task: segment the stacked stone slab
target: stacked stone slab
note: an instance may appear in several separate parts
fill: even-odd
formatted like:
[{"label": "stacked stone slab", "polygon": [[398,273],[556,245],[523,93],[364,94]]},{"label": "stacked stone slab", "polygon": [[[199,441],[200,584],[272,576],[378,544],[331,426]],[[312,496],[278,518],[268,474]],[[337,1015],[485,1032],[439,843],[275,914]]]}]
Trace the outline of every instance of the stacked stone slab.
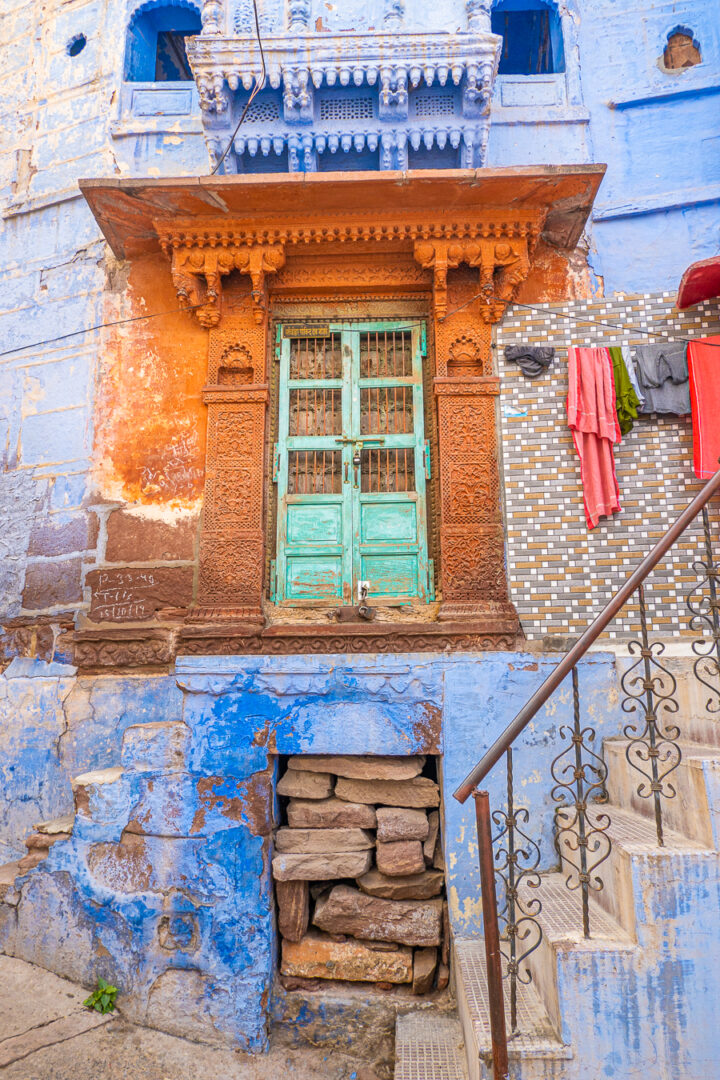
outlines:
[{"label": "stacked stone slab", "polygon": [[273,865],[282,949],[281,974],[290,979],[325,979],[373,982],[386,986],[410,983],[416,995],[447,986],[448,978],[448,921],[440,831],[438,785],[423,774],[426,757],[315,756],[291,757],[277,787],[278,794],[287,798],[286,823],[276,831]]}]

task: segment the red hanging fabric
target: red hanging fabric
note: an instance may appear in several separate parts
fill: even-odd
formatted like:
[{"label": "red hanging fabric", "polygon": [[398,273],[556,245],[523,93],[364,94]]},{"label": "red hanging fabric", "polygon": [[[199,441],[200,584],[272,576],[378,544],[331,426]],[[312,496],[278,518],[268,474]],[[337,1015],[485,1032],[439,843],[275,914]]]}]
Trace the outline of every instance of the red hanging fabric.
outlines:
[{"label": "red hanging fabric", "polygon": [[694,466],[696,477],[706,479],[714,475],[719,466],[720,450],[720,335],[710,338],[691,341],[688,347],[688,359],[694,450]]},{"label": "red hanging fabric", "polygon": [[607,348],[586,348],[570,347],[568,354],[569,387],[567,405],[568,422],[572,431],[574,444],[580,459],[585,511],[588,528],[593,530],[601,516],[608,516],[621,510],[615,467],[613,445],[622,439],[615,408],[615,391],[611,358]]}]

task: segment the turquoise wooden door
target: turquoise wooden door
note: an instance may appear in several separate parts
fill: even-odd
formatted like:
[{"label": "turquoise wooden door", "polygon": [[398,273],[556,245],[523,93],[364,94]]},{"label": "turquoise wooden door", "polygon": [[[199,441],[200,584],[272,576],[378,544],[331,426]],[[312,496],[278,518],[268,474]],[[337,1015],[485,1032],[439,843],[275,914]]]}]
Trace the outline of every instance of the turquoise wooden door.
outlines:
[{"label": "turquoise wooden door", "polygon": [[278,531],[274,597],[280,603],[357,603],[363,587],[369,599],[380,603],[430,600],[432,589],[427,553],[426,504],[427,451],[424,436],[422,389],[423,326],[404,323],[330,324],[321,337],[296,337],[293,327],[279,329],[280,364],[279,437],[275,452],[275,475],[278,485]]}]

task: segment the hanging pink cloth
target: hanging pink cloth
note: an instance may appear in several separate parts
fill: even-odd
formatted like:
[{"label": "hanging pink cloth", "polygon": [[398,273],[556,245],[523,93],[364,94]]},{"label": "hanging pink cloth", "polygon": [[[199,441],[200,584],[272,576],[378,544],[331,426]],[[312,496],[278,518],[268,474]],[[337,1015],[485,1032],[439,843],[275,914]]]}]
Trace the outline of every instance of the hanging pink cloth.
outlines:
[{"label": "hanging pink cloth", "polygon": [[588,528],[593,530],[601,516],[608,516],[621,510],[615,469],[613,445],[622,439],[615,408],[615,392],[612,363],[608,349],[570,347],[568,354],[569,387],[567,405],[568,422],[572,431],[574,444],[580,459],[585,511]]},{"label": "hanging pink cloth", "polygon": [[696,476],[701,479],[708,479],[717,472],[720,455],[720,347],[720,336],[691,341],[688,347],[688,358],[694,450],[694,466]]}]

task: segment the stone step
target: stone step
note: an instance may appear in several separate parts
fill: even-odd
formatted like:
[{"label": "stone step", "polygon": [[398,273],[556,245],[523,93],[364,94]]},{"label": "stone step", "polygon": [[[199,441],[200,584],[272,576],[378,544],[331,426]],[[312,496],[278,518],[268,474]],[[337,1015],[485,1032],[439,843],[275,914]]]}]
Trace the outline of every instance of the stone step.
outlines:
[{"label": "stone step", "polygon": [[[670,828],[715,850],[720,850],[720,748],[682,740],[679,745],[681,755],[680,764],[668,775],[666,783],[675,788],[676,796],[662,799],[663,817]],[[639,796],[637,790],[643,779],[627,760],[626,751],[631,745],[630,739],[614,738],[604,741],[604,752],[608,770],[607,788],[611,802],[645,817],[654,818],[654,799]]]},{"label": "stone step", "polygon": [[458,1017],[427,1009],[398,1016],[396,1023],[394,1080],[467,1080],[467,1075],[462,1027]]},{"label": "stone step", "polygon": [[[463,1031],[469,1080],[492,1080],[492,1060],[489,1004],[484,941],[474,940],[456,940],[454,945],[456,990],[458,1009]],[[561,1042],[534,986],[520,983],[518,987],[518,1033],[508,1039],[508,1050],[511,1080],[564,1080],[566,1063],[573,1057],[571,1048]],[[504,980],[506,1019],[509,1025],[510,1008],[508,980]]]},{"label": "stone step", "polygon": [[[706,862],[718,863],[717,853],[697,841],[669,828],[664,829],[664,846],[659,847],[654,820],[613,804],[592,804],[588,810],[589,820],[601,823],[607,815],[611,822],[606,832],[611,840],[610,854],[592,873],[592,878],[599,877],[604,886],[593,893],[597,902],[635,940],[638,922],[643,924],[677,916],[676,893],[686,875],[693,880]],[[573,868],[564,856],[561,868],[567,873],[573,873]],[[561,821],[570,811],[560,810],[557,818]],[[653,895],[653,905],[647,898],[651,891]]]},{"label": "stone step", "polygon": [[571,965],[584,973],[595,960],[591,954],[603,953],[612,958],[614,969],[620,971],[637,955],[638,947],[618,922],[599,905],[592,894],[589,899],[589,938],[584,938],[581,894],[579,890],[570,890],[567,885],[567,874],[551,873],[541,875],[537,888],[521,882],[519,892],[525,911],[532,911],[530,905],[533,900],[540,901],[542,907],[537,919],[542,929],[542,937],[538,948],[528,956],[527,964],[535,986],[555,1029],[561,1033],[566,1044],[572,1041],[566,1026],[568,1012],[572,1012],[572,1002],[561,1000],[561,987],[568,984],[568,969]]},{"label": "stone step", "polygon": [[720,688],[715,677],[710,679],[711,683],[718,687],[716,692],[703,685],[696,676],[693,665],[697,659],[696,655],[672,656],[672,645],[661,658],[662,666],[676,679],[676,687],[673,695],[678,704],[677,722],[681,730],[683,739],[703,745],[720,747]]}]

